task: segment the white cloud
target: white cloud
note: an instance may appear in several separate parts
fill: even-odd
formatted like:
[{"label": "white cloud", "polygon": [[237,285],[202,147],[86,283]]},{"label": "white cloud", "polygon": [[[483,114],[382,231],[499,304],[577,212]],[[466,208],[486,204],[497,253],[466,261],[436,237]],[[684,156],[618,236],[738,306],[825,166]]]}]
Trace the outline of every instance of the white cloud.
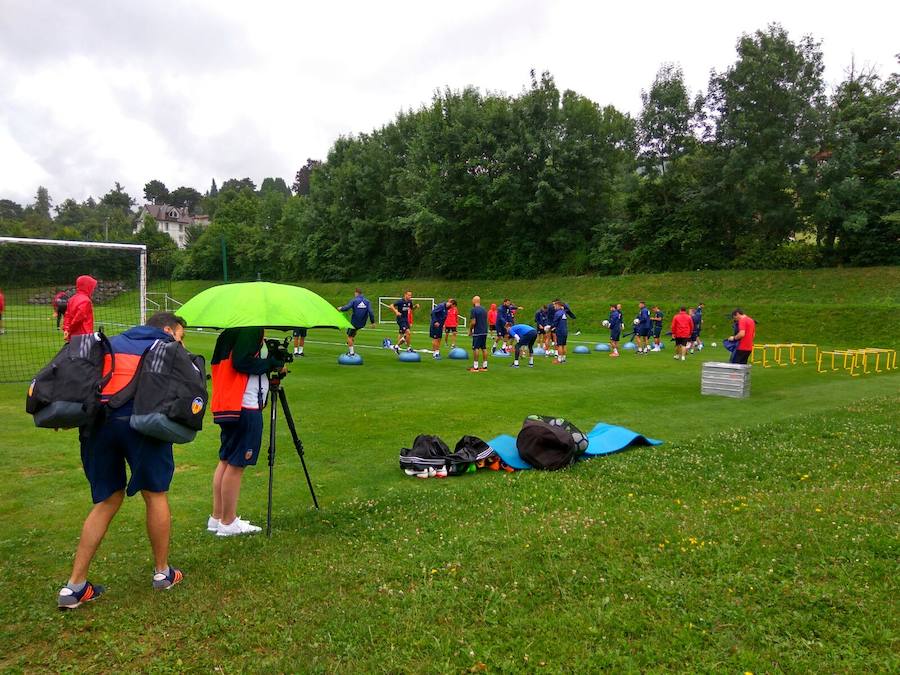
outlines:
[{"label": "white cloud", "polygon": [[560,89],[572,89],[597,101],[635,114],[640,110],[640,91],[648,87],[663,61],[680,63],[693,93],[706,88],[710,69],[723,70],[734,62],[737,37],[779,21],[795,40],[808,33],[823,41],[827,81],[838,82],[854,55],[858,66],[877,66],[883,76],[895,70],[897,6],[862,0],[851,7],[765,0],[733,10],[702,3],[651,2],[624,4],[573,1],[460,0],[452,5],[419,2],[255,3],[204,0],[190,3],[87,0],[66,4],[47,0],[0,0],[0,197],[27,203],[42,183],[56,200],[103,195],[117,179],[138,199],[146,182],[156,177],[172,188],[185,184],[206,191],[212,178],[283,176],[288,182],[307,157],[323,158],[338,135],[370,131],[391,121],[399,110],[427,105],[436,89],[470,86],[517,95],[527,83],[529,69],[552,72]]}]

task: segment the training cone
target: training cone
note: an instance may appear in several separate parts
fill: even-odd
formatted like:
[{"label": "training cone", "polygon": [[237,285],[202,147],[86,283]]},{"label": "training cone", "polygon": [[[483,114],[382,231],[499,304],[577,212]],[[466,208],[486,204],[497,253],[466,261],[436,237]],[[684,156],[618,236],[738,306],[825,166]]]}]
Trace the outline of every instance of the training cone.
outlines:
[{"label": "training cone", "polygon": [[590,349],[585,345],[578,345],[573,348],[573,353],[580,354],[590,354]]},{"label": "training cone", "polygon": [[363,361],[362,357],[358,354],[341,354],[338,358],[338,364],[352,366],[363,365]]},{"label": "training cone", "polygon": [[594,350],[598,352],[608,352],[610,351],[610,347],[608,344],[604,343],[599,343],[595,345]]},{"label": "training cone", "polygon": [[636,349],[635,343],[631,341],[628,341],[623,345],[623,349],[632,351]]},{"label": "training cone", "polygon": [[468,352],[464,348],[456,347],[451,349],[448,355],[449,359],[460,360],[467,360],[469,357]]},{"label": "training cone", "polygon": [[537,347],[532,351],[533,356],[545,356],[546,354],[546,350],[541,347]]},{"label": "training cone", "polygon": [[402,351],[398,355],[399,360],[402,362],[420,362],[421,358],[420,354],[416,352]]}]

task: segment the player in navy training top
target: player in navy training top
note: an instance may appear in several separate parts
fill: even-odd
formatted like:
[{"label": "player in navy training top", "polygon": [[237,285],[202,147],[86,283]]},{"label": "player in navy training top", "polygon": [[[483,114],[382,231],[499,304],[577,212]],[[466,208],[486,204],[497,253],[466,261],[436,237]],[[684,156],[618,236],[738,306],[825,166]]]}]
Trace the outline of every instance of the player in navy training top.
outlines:
[{"label": "player in navy training top", "polygon": [[636,354],[639,355],[649,352],[649,338],[651,327],[650,315],[648,310],[644,301],[639,301],[639,311],[637,317],[637,323],[635,329]]},{"label": "player in navy training top", "polygon": [[535,326],[545,352],[549,351],[550,333],[550,319],[548,307],[547,305],[542,305],[535,314]]},{"label": "player in navy training top", "polygon": [[557,299],[553,304],[555,311],[551,322],[551,326],[556,338],[558,354],[553,363],[558,364],[565,363],[566,359],[568,330],[568,323],[567,325],[568,314],[565,309],[561,300]]},{"label": "player in navy training top", "polygon": [[402,298],[396,301],[390,306],[395,313],[398,326],[398,337],[397,344],[393,346],[395,351],[399,352],[401,342],[406,342],[407,351],[412,351],[411,344],[411,335],[409,318],[411,310],[418,309],[420,305],[412,303],[412,291],[406,290]]},{"label": "player in navy training top", "polygon": [[531,326],[526,324],[519,324],[511,325],[507,324],[508,333],[515,343],[514,350],[514,360],[512,367],[519,368],[519,357],[522,349],[525,348],[529,351],[529,366],[533,367],[534,363],[533,358],[533,354],[534,344],[538,336],[537,330]]},{"label": "player in navy training top", "polygon": [[652,334],[654,342],[654,346],[651,351],[657,352],[661,351],[660,340],[662,325],[664,314],[660,309],[658,305],[654,305],[652,309],[651,321],[652,327]]},{"label": "player in navy training top", "polygon": [[448,298],[446,301],[438,304],[432,309],[430,319],[429,334],[432,340],[433,359],[440,359],[440,344],[449,307],[456,307],[457,303],[454,298]]},{"label": "player in navy training top", "polygon": [[692,313],[693,329],[690,340],[690,345],[689,349],[690,353],[693,353],[695,348],[702,351],[703,347],[702,340],[700,339],[700,335],[702,328],[702,316],[704,305],[703,303],[699,303]]},{"label": "player in navy training top", "polygon": [[350,320],[352,328],[347,329],[347,343],[350,355],[355,355],[354,344],[354,340],[358,331],[365,327],[367,320],[371,324],[375,324],[375,317],[370,302],[363,294],[360,288],[355,288],[355,296],[344,305],[337,308],[341,312],[352,309]]},{"label": "player in navy training top", "polygon": [[622,324],[622,316],[621,312],[616,305],[611,305],[608,319],[610,334],[611,357],[619,357],[618,347],[618,343],[621,338]]},{"label": "player in navy training top", "polygon": [[474,362],[472,367],[468,369],[471,372],[479,372],[479,367],[478,352],[481,351],[482,359],[482,370],[486,372],[488,365],[486,344],[489,327],[488,324],[488,313],[486,309],[481,306],[481,297],[476,295],[472,299],[473,306],[470,313],[468,330],[472,339],[473,355]]}]

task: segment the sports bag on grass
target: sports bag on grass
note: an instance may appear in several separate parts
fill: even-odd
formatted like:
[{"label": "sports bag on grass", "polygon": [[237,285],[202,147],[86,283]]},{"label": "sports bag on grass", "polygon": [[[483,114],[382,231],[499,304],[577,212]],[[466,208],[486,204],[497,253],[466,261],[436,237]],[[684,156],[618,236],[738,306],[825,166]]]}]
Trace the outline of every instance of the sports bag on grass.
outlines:
[{"label": "sports bag on grass", "polygon": [[548,470],[557,470],[572,465],[584,452],[588,446],[588,439],[575,425],[562,418],[533,415],[529,415],[524,421],[516,440],[516,444],[520,457],[534,468]]},{"label": "sports bag on grass", "polygon": [[94,419],[100,408],[100,392],[112,375],[112,368],[107,375],[103,375],[104,355],[109,354],[114,369],[114,356],[108,339],[102,332],[72,336],[47,366],[40,371],[31,382],[26,397],[26,412],[32,415],[36,427],[62,429],[84,426]]},{"label": "sports bag on grass", "polygon": [[134,402],[130,422],[130,427],[141,433],[159,440],[176,443],[186,443],[192,441],[201,428],[208,401],[206,382],[205,361],[202,356],[191,354],[180,342],[158,340],[147,349],[142,356],[132,381],[109,401],[110,407],[117,408],[133,398]]}]

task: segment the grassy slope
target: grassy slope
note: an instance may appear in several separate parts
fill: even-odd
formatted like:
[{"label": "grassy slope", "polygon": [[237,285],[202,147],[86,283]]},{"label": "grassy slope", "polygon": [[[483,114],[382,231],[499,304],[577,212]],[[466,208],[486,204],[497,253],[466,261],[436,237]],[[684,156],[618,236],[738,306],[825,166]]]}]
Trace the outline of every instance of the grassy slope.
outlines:
[{"label": "grassy slope", "polygon": [[[488,374],[469,375],[461,362],[402,364],[376,346],[385,333],[366,329],[363,369],[336,367],[341,336],[329,330],[310,334],[307,356],[286,382],[323,510],[315,513],[283,423],[280,427],[275,490],[275,537],[219,541],[204,532],[218,434],[211,423],[193,444],[176,448],[177,472],[171,495],[174,520],[172,560],[188,574],[184,585],[160,597],[149,590],[150,561],[139,500],[128,500],[95,560],[91,577],[110,586],[108,597],[78,613],[58,615],[51,604],[59,583],[65,579],[88,500],[72,433],[36,431],[22,412],[21,386],[0,385],[1,442],[10,473],[0,494],[0,588],[6,600],[0,614],[6,645],[0,666],[35,670],[72,668],[363,671],[459,671],[485,664],[490,671],[513,671],[544,665],[552,671],[609,669],[724,670],[896,670],[897,459],[900,440],[896,373],[857,378],[796,367],[753,371],[753,397],[743,401],[699,396],[699,361],[723,356],[718,349],[682,364],[663,354],[612,360],[597,354],[573,357],[567,366],[514,371],[495,358]],[[585,428],[602,419],[664,439],[667,444],[590,461],[563,473],[479,474],[443,481],[406,479],[397,468],[397,451],[418,433],[436,433],[452,444],[460,435],[513,433],[527,412],[563,414]],[[886,308],[860,277],[853,282],[817,279],[817,303]],[[265,516],[265,461],[246,475],[240,512],[256,522]],[[460,290],[511,295],[525,304],[544,282],[460,283]],[[189,347],[209,355],[213,336],[191,333]],[[587,298],[594,280],[570,282],[571,298]],[[785,303],[810,281],[780,284]],[[345,285],[316,288],[334,300],[348,294]],[[366,286],[372,297],[389,287]]]}]

